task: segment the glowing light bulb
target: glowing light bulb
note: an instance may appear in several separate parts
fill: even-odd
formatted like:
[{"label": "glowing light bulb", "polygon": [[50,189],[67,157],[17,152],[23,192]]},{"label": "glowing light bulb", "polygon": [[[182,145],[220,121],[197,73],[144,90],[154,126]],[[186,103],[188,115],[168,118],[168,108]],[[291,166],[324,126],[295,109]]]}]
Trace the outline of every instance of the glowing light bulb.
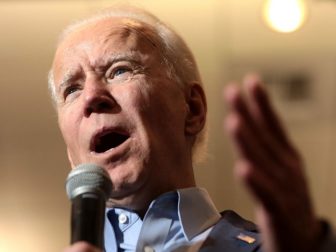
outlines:
[{"label": "glowing light bulb", "polygon": [[307,13],[306,12],[306,8],[305,4],[303,0],[267,0],[264,6],[263,13],[265,20],[270,27],[275,30],[279,32],[287,33],[292,32],[296,30],[302,26],[306,18]]}]

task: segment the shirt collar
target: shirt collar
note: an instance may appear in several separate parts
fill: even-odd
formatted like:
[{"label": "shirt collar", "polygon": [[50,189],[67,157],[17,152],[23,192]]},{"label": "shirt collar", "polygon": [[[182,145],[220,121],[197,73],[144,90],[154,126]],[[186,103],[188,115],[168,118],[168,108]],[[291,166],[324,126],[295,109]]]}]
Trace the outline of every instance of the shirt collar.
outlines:
[{"label": "shirt collar", "polygon": [[216,208],[210,197],[205,189],[199,188],[193,187],[195,188],[189,188],[177,190],[178,196],[178,211],[179,217],[183,231],[185,236],[189,241],[193,238],[198,234],[204,231],[214,225],[221,217]]},{"label": "shirt collar", "polygon": [[[157,199],[152,202],[149,209],[154,206],[161,205],[161,200],[163,203],[165,198],[172,201],[177,192],[177,208],[178,216],[184,235],[188,241],[192,240],[195,236],[201,233],[207,229],[211,227],[220,220],[221,216],[215,206],[206,190],[201,188],[193,187],[191,188],[180,189],[175,192],[170,192],[162,195]],[[107,209],[106,214],[107,212],[112,209]]]}]

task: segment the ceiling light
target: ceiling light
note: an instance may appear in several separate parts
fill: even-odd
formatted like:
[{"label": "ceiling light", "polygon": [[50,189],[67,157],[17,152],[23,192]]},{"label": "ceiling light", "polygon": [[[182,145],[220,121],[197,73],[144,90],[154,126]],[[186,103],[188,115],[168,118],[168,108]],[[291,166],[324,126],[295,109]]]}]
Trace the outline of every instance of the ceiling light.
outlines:
[{"label": "ceiling light", "polygon": [[263,15],[266,22],[270,27],[276,31],[285,33],[289,33],[294,31],[300,28],[303,24],[305,20],[307,15],[307,11],[306,6],[303,0],[267,0],[264,5],[263,11]]}]

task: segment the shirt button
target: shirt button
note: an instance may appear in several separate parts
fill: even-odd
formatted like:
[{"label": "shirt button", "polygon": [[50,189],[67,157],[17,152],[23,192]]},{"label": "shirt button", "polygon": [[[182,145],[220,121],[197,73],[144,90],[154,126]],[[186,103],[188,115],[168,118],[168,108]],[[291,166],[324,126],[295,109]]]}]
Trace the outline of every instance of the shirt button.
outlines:
[{"label": "shirt button", "polygon": [[128,222],[128,218],[126,214],[122,213],[118,216],[118,220],[120,224],[126,224]]},{"label": "shirt button", "polygon": [[144,248],[144,252],[155,252],[154,248],[153,248],[149,246],[145,246]]}]

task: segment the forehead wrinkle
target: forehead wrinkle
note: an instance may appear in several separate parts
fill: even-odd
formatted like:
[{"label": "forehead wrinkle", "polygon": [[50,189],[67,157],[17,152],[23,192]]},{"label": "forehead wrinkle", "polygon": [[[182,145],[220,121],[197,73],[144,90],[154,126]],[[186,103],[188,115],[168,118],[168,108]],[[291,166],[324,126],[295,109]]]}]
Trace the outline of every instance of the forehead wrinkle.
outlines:
[{"label": "forehead wrinkle", "polygon": [[[91,68],[100,70],[101,67],[103,67],[114,64],[115,63],[121,61],[126,61],[140,63],[141,59],[141,54],[137,51],[127,51],[129,52],[125,52],[110,54],[106,57],[97,59],[91,64]],[[69,81],[73,80],[79,73],[80,71],[79,69],[75,70],[70,70],[68,69],[63,76],[58,87],[59,91],[63,89],[65,87],[69,85]]]},{"label": "forehead wrinkle", "polygon": [[156,33],[153,28],[146,24],[142,24],[141,22],[130,20],[122,20],[122,23],[119,25],[113,25],[112,26],[107,25],[106,29],[108,30],[102,41],[107,44],[111,38],[115,36],[119,36],[121,40],[120,42],[125,44],[129,41],[126,40],[131,40],[133,43],[134,49],[138,49],[139,45],[144,42],[145,45],[152,47],[157,50],[161,53],[162,47],[161,43]]},{"label": "forehead wrinkle", "polygon": [[[85,41],[82,43],[80,43],[76,46],[65,44],[65,46],[60,45],[57,50],[57,56],[55,56],[54,69],[53,71],[55,71],[55,65],[61,65],[58,67],[61,74],[62,75],[59,82],[59,87],[63,87],[66,84],[83,70],[85,59],[86,58],[88,58],[88,53],[86,49],[89,48],[89,47]],[[71,63],[70,65],[64,63],[64,59],[71,57],[79,50],[83,55],[84,52],[85,56],[86,57],[81,57],[82,61],[84,61],[84,62]],[[60,55],[58,55],[59,50],[62,50],[61,51]],[[55,60],[58,59],[57,61]]]},{"label": "forehead wrinkle", "polygon": [[140,62],[141,60],[141,53],[140,53],[137,51],[128,51],[124,52],[108,53],[101,57],[100,57],[91,62],[91,67],[95,69],[98,69],[103,68],[107,66],[109,66],[117,62],[121,61]]},{"label": "forehead wrinkle", "polygon": [[[130,36],[132,34],[138,35],[135,38],[136,42],[135,47],[136,50],[140,51],[139,49],[145,50],[145,52],[152,54],[157,54],[157,56],[162,65],[165,61],[166,56],[165,58],[164,52],[163,45],[155,31],[150,26],[146,24],[136,23],[138,25],[134,25],[135,21],[134,23],[130,23],[125,25],[125,30],[129,31]],[[139,47],[141,46],[143,42],[146,46],[145,48]],[[148,50],[148,47],[152,49],[153,50]]]},{"label": "forehead wrinkle", "polygon": [[[103,25],[103,30],[100,31],[100,36],[94,40],[101,45],[105,43],[108,45],[104,50],[103,57],[99,57],[95,59],[86,66],[92,69],[97,68],[94,66],[105,66],[119,60],[141,61],[142,56],[144,56],[149,52],[151,53],[147,46],[153,48],[159,55],[163,62],[164,61],[164,57],[161,47],[162,47],[161,43],[157,35],[150,25],[129,19],[123,19],[119,24]],[[67,70],[60,82],[59,88],[64,86],[82,70],[83,66],[81,64],[80,69],[72,70]],[[130,38],[133,43],[128,49],[129,51],[119,53],[119,52],[111,54],[111,48],[108,46],[117,46],[113,43],[118,43],[125,46]],[[93,41],[90,39],[92,41],[83,41],[76,46],[81,52],[86,54],[86,59],[88,59],[89,50]],[[91,26],[74,31],[74,33],[91,33],[92,29],[101,28],[99,21],[92,26]],[[70,54],[74,45],[70,44],[65,47],[66,54]],[[118,41],[112,37],[119,36],[120,40]],[[141,44],[147,45],[141,48]],[[72,34],[69,34],[71,40]],[[141,53],[144,49],[145,53]],[[63,42],[67,40],[66,37]]]},{"label": "forehead wrinkle", "polygon": [[159,42],[156,37],[157,37],[154,31],[151,30],[149,26],[141,25],[136,26],[132,24],[126,24],[125,27],[130,33],[133,32],[136,34],[137,34],[142,38],[149,42],[152,46],[156,48],[160,48],[159,46]]},{"label": "forehead wrinkle", "polygon": [[71,80],[77,75],[78,75],[79,70],[78,72],[78,70],[73,71],[75,70],[67,70],[63,76],[61,80],[59,85],[58,86],[58,91],[59,91],[64,87],[68,85],[70,80]]}]

